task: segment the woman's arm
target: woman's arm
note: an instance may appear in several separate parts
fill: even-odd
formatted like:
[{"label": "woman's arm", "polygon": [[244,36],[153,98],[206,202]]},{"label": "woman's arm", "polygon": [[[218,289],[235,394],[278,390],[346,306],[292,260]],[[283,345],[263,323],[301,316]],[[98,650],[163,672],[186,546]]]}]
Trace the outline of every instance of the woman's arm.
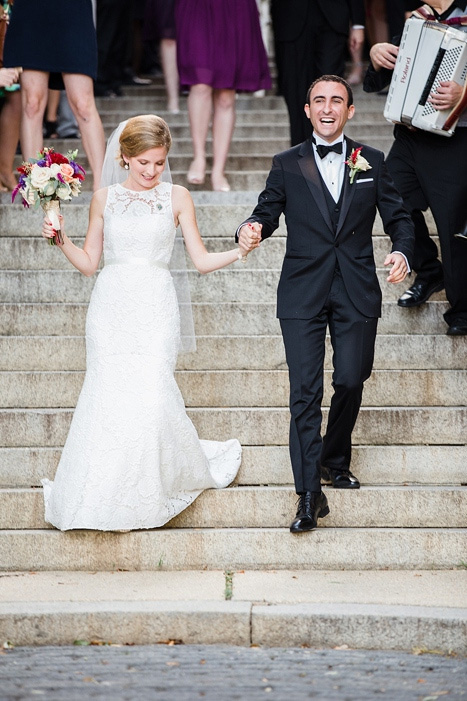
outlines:
[{"label": "woman's arm", "polygon": [[198,229],[193,201],[190,194],[186,188],[180,186],[174,185],[172,189],[172,203],[175,223],[180,225],[188,253],[196,268],[202,274],[208,273],[222,268],[234,262],[247,254],[249,249],[242,248],[242,246],[223,252],[209,253],[206,249]]},{"label": "woman's arm", "polygon": [[[60,215],[61,231],[64,241],[60,248],[71,263],[75,267],[86,276],[90,277],[96,272],[102,254],[103,246],[103,217],[107,194],[107,187],[99,190],[93,195],[90,206],[88,230],[86,236],[84,244],[82,249],[73,244],[66,234],[64,228],[64,218]],[[42,233],[43,238],[53,238],[54,234],[54,230],[49,220],[46,215],[43,222]]]}]

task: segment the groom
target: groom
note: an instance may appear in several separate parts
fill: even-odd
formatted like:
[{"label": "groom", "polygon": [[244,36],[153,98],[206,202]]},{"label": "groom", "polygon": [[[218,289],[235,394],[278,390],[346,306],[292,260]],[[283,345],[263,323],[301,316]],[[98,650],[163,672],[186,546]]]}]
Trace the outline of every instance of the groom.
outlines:
[{"label": "groom", "polygon": [[[392,252],[385,258],[384,265],[391,266],[387,280],[392,283],[402,282],[409,271],[414,241],[412,222],[386,170],[383,153],[371,147],[358,144],[343,136],[343,128],[355,112],[351,87],[339,76],[325,75],[314,82],[308,90],[305,112],[313,127],[313,136],[303,143],[275,156],[265,187],[250,218],[239,227],[237,234],[242,244],[251,250],[278,228],[280,214],[284,213],[287,227],[287,243],[277,295],[277,315],[280,320],[290,378],[290,453],[296,491],[299,496],[298,511],[289,529],[294,533],[312,530],[317,527],[317,519],[330,513],[327,500],[321,489],[321,479],[336,488],[355,489],[361,485],[350,471],[351,436],[360,407],[364,382],[371,374],[378,317],[381,313],[381,292],[376,273],[372,241],[372,230],[377,208],[392,243]],[[321,439],[321,410],[326,326],[328,325],[333,349],[333,393],[325,437]]]}]

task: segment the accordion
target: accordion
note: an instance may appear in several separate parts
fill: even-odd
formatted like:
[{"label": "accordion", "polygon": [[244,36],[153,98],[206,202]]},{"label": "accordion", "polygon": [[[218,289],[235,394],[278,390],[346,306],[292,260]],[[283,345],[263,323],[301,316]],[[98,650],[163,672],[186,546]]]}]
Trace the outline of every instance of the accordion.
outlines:
[{"label": "accordion", "polygon": [[[467,106],[466,94],[467,62],[467,33],[436,21],[428,21],[411,16],[406,22],[384,110],[384,116],[388,121],[409,125],[427,131],[447,136],[452,135],[460,115]],[[436,91],[440,82],[453,80],[464,87],[463,95],[455,107],[445,110],[436,110],[428,101],[430,94]]]}]

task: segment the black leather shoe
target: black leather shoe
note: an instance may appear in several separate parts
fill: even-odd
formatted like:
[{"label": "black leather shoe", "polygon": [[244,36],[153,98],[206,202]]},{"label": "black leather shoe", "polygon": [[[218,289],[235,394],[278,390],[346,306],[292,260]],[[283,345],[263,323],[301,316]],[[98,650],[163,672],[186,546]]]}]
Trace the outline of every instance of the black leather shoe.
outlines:
[{"label": "black leather shoe", "polygon": [[467,335],[467,321],[463,319],[454,319],[454,320],[447,330],[446,334],[452,336],[456,336]]},{"label": "black leather shoe", "polygon": [[360,484],[357,478],[349,470],[339,469],[332,469],[321,465],[321,479],[323,483],[331,485],[335,488],[342,489],[360,489]]},{"label": "black leather shoe", "polygon": [[329,509],[327,499],[323,493],[306,492],[300,495],[297,503],[298,507],[296,517],[289,528],[292,533],[299,533],[314,530],[317,526],[317,519],[322,518],[329,514]]},{"label": "black leather shoe", "polygon": [[397,303],[400,307],[409,308],[419,306],[428,300],[431,295],[444,289],[444,283],[441,279],[436,281],[423,282],[425,281],[416,282],[400,297]]}]

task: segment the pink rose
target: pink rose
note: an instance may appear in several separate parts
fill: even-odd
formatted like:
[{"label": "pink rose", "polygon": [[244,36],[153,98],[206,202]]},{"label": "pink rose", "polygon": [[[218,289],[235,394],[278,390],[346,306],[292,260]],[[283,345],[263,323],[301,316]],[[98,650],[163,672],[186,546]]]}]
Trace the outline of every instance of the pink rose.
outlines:
[{"label": "pink rose", "polygon": [[73,167],[69,164],[68,163],[64,163],[60,165],[60,172],[64,180],[69,183],[73,180],[74,176],[74,171]]}]

